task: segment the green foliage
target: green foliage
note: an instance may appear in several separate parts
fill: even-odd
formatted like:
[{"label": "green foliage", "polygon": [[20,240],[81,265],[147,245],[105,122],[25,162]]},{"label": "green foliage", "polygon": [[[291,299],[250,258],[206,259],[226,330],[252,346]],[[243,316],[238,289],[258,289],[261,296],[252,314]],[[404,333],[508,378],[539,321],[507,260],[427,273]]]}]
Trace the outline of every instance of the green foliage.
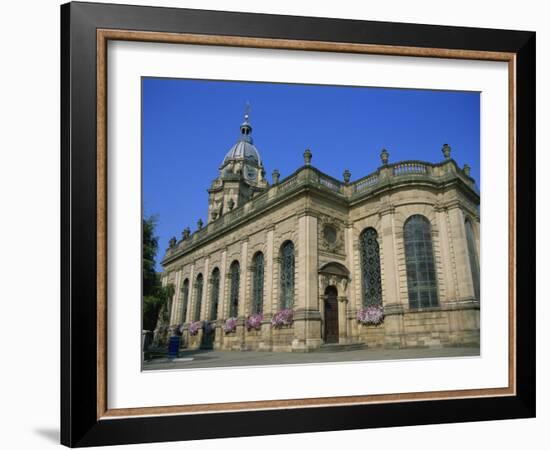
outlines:
[{"label": "green foliage", "polygon": [[174,286],[170,284],[166,286],[161,286],[160,276],[155,269],[155,261],[158,249],[158,236],[155,236],[155,229],[157,221],[156,216],[152,216],[143,220],[143,228],[142,235],[143,239],[142,262],[143,304],[143,321],[142,325],[144,330],[154,330],[161,313],[167,318],[170,301],[174,294],[175,290]]},{"label": "green foliage", "polygon": [[157,216],[152,216],[146,219],[143,219],[142,232],[143,243],[142,256],[143,284],[143,294],[144,298],[148,296],[153,296],[160,285],[160,278],[155,269],[155,260],[158,249],[158,236],[155,236],[155,229],[157,221]]},{"label": "green foliage", "polygon": [[155,296],[143,296],[143,330],[154,330],[156,326],[157,321],[160,310],[163,305],[162,300]]}]

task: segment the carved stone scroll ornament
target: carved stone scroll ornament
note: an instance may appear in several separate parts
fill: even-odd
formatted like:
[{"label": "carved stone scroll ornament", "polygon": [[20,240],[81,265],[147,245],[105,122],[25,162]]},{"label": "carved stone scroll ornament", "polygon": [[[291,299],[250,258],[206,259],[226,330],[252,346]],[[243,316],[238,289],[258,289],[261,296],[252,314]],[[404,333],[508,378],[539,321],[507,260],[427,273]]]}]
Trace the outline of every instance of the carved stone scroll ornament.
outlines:
[{"label": "carved stone scroll ornament", "polygon": [[318,227],[319,243],[320,249],[326,252],[344,254],[344,230],[342,224],[339,220],[328,216],[322,216],[319,220],[319,229]]},{"label": "carved stone scroll ornament", "polygon": [[339,297],[347,297],[347,289],[349,282],[349,277],[345,275],[341,275],[320,273],[319,276],[319,281],[320,295],[324,294],[325,291],[328,286],[335,286],[338,291]]}]

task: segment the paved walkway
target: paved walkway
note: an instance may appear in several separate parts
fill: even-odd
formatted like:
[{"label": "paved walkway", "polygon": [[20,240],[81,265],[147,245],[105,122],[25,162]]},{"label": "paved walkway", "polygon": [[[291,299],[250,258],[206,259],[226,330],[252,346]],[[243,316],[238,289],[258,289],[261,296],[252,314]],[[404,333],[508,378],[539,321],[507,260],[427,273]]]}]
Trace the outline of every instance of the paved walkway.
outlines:
[{"label": "paved walkway", "polygon": [[321,351],[305,353],[234,351],[215,351],[211,350],[181,351],[178,359],[172,360],[165,358],[157,358],[144,362],[143,370],[159,370],[245,366],[283,365],[292,364],[323,363],[353,361],[410,359],[429,358],[468,357],[481,355],[478,347],[451,347],[447,348],[388,349],[372,349],[366,348],[343,351]]}]

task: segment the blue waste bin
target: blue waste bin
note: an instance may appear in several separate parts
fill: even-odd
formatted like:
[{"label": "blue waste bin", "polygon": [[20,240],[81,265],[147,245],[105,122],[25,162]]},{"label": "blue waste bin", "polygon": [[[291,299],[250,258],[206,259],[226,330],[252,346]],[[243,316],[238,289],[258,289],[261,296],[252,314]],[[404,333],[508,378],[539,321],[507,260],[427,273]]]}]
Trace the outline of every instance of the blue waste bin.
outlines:
[{"label": "blue waste bin", "polygon": [[180,336],[171,336],[169,340],[168,353],[168,357],[169,359],[173,359],[178,357],[178,352],[180,344]]}]

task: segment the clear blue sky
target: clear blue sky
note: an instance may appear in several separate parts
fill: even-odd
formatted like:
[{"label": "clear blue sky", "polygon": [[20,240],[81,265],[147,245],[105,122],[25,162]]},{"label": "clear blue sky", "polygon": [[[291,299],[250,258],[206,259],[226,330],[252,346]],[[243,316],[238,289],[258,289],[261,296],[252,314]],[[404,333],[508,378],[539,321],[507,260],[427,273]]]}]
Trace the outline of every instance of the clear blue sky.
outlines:
[{"label": "clear blue sky", "polygon": [[143,209],[145,216],[158,215],[159,253],[156,261],[161,260],[171,235],[179,238],[184,227],[189,226],[194,232],[199,216],[206,224],[208,204],[207,188],[218,173],[218,168],[227,152],[237,139],[246,102],[250,101],[254,143],[260,152],[270,183],[272,170],[278,168],[283,179],[303,164],[303,151],[309,147],[313,154],[312,165],[340,180],[344,169],[350,169],[353,181],[373,171],[380,165],[379,153],[382,148],[388,149],[391,162],[414,159],[436,162],[443,160],[441,148],[445,142],[452,147],[452,156],[460,166],[467,162],[472,168],[472,174],[479,186],[480,112],[480,98],[478,92],[461,92],[265,83],[143,78],[142,115]]}]

